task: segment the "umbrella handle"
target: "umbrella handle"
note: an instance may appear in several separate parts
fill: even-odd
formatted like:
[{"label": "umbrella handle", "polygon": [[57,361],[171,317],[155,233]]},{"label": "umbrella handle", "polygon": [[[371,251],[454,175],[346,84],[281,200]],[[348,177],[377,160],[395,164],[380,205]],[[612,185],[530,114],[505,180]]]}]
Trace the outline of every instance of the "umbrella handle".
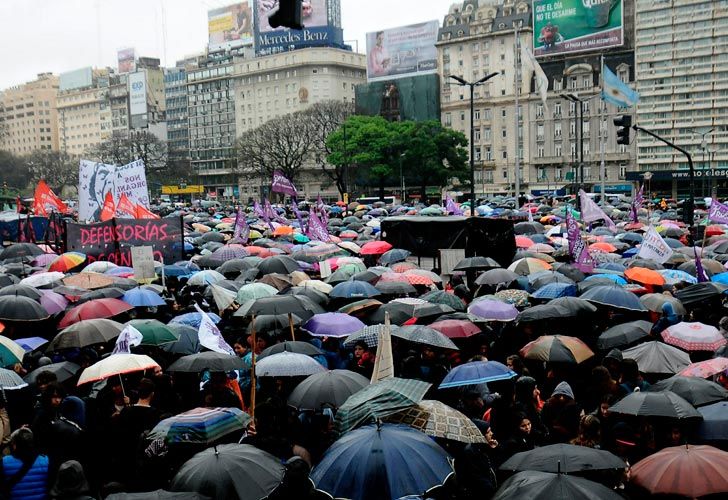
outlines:
[{"label": "umbrella handle", "polygon": [[122,376],[121,378],[121,374],[118,374],[119,379],[120,381],[120,385],[122,389],[122,393],[124,398],[128,397],[126,395],[126,394],[124,386]]},{"label": "umbrella handle", "polygon": [[288,313],[288,317],[289,327],[291,335],[292,340],[294,341],[296,340],[295,338],[294,327],[292,317],[292,313]]}]

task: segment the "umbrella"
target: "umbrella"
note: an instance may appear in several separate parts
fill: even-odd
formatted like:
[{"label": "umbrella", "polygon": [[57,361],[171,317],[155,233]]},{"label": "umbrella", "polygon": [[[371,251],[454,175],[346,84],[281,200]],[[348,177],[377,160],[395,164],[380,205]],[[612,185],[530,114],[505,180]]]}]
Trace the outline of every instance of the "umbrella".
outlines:
[{"label": "umbrella", "polygon": [[650,269],[639,267],[631,267],[624,272],[625,277],[635,282],[648,285],[654,285],[661,286],[665,284],[665,278],[658,272]]},{"label": "umbrella", "polygon": [[40,337],[30,337],[26,338],[19,338],[14,340],[17,344],[21,346],[26,352],[31,352],[48,343],[47,339]]},{"label": "umbrella", "polygon": [[191,444],[202,444],[209,445],[218,441],[223,437],[232,433],[244,431],[251,420],[250,416],[239,409],[231,407],[221,408],[204,408],[200,407],[176,415],[161,421],[152,429],[149,435],[149,440],[163,439],[168,444],[178,443]]},{"label": "umbrella", "polygon": [[653,495],[672,495],[693,498],[716,494],[725,494],[728,490],[728,453],[707,445],[687,445],[665,448],[647,457],[633,465],[631,469],[630,480],[648,491]]},{"label": "umbrella", "polygon": [[546,319],[550,319],[570,317],[575,317],[581,315],[591,314],[597,311],[597,307],[580,298],[568,297],[565,297],[552,300],[546,304],[531,307],[519,313],[517,320],[520,322],[525,322],[538,321]]},{"label": "umbrella", "polygon": [[43,290],[39,301],[45,310],[50,314],[57,314],[64,311],[68,305],[68,300],[62,295],[49,290]]},{"label": "umbrella", "polygon": [[478,285],[487,285],[494,286],[500,284],[510,283],[518,279],[519,275],[507,269],[491,269],[479,275],[475,282]]},{"label": "umbrella", "polygon": [[407,257],[411,256],[411,252],[407,250],[394,248],[387,251],[380,256],[379,261],[382,265],[387,265],[399,262],[405,261]]},{"label": "umbrella", "polygon": [[458,347],[445,335],[434,329],[424,325],[413,325],[411,326],[404,326],[392,331],[392,336],[407,340],[411,342],[422,344],[445,349],[458,350]]},{"label": "umbrella", "polygon": [[14,243],[0,252],[0,260],[5,260],[20,257],[33,257],[41,255],[44,253],[38,246],[32,243]]},{"label": "umbrella", "polygon": [[623,351],[623,357],[636,360],[638,364],[639,370],[644,373],[657,374],[674,374],[687,367],[690,363],[690,358],[687,353],[676,348],[657,341],[643,343],[632,348]]},{"label": "umbrella", "polygon": [[697,436],[703,440],[708,441],[728,441],[728,401],[722,401],[698,408],[699,412],[703,418],[696,431]]},{"label": "umbrella", "polygon": [[308,319],[315,314],[321,314],[325,312],[323,308],[307,297],[298,295],[276,295],[278,296],[267,297],[255,300],[246,301],[234,314],[234,316],[244,316],[266,314],[294,314],[303,319]]},{"label": "umbrella", "polygon": [[481,332],[481,328],[469,320],[457,320],[451,319],[449,320],[441,320],[428,325],[432,328],[444,334],[449,338],[466,338]]},{"label": "umbrella", "polygon": [[60,272],[65,273],[78,266],[86,261],[86,255],[79,252],[67,252],[57,257],[50,265],[48,269],[52,272]]},{"label": "umbrella", "polygon": [[387,295],[402,295],[413,294],[417,292],[416,288],[412,285],[405,281],[379,281],[374,287],[383,294]]},{"label": "umbrella", "polygon": [[468,257],[460,260],[452,270],[458,271],[486,269],[497,268],[501,267],[499,263],[490,257],[477,256],[473,257]]},{"label": "umbrella", "polygon": [[625,469],[627,465],[623,460],[608,451],[570,444],[553,444],[533,449],[529,451],[516,453],[500,466],[500,470],[513,471],[536,471],[556,473],[558,472],[569,473],[599,470],[618,470]]},{"label": "umbrella", "polygon": [[120,299],[124,295],[125,291],[118,287],[110,287],[101,289],[84,293],[80,296],[77,302],[79,304],[93,300],[103,298],[116,298]]},{"label": "umbrella", "polygon": [[364,244],[361,248],[360,255],[380,255],[392,249],[393,247],[390,243],[383,241],[372,241]]},{"label": "umbrella", "polygon": [[155,319],[135,319],[125,323],[135,328],[141,333],[143,337],[140,345],[152,345],[156,346],[177,341],[179,337],[175,331],[160,321]]},{"label": "umbrella", "polygon": [[187,492],[192,491],[217,499],[258,500],[266,498],[282,483],[286,468],[277,457],[248,444],[224,444],[209,448],[195,455],[181,466],[168,487],[173,491]]},{"label": "umbrella", "polygon": [[124,326],[120,323],[107,319],[91,319],[89,320],[82,320],[67,327],[54,337],[47,347],[47,351],[50,352],[63,349],[84,347],[90,345],[106,343],[118,337]]},{"label": "umbrella", "polygon": [[242,370],[246,369],[242,359],[240,357],[211,351],[207,351],[199,353],[193,354],[181,357],[166,369],[171,372],[180,372],[199,373],[205,370],[216,372],[225,372],[233,370]]},{"label": "umbrella", "polygon": [[8,295],[6,296],[0,296],[0,320],[21,322],[32,321],[39,321],[47,319],[49,316],[48,312],[42,307],[40,303],[30,298],[18,295]]},{"label": "umbrella", "polygon": [[256,365],[255,371],[257,376],[287,377],[306,376],[325,371],[324,367],[310,356],[285,351],[275,354],[269,355],[259,361]]},{"label": "umbrella", "polygon": [[472,314],[487,321],[494,321],[509,322],[515,320],[518,315],[518,311],[514,305],[496,300],[490,300],[486,299],[473,302],[468,308],[468,313]]},{"label": "umbrella", "polygon": [[131,310],[132,306],[118,299],[108,298],[103,299],[98,299],[86,302],[71,309],[67,312],[59,324],[59,328],[64,328],[82,320],[109,318]]},{"label": "umbrella", "polygon": [[610,412],[624,415],[641,416],[666,417],[678,419],[697,418],[701,418],[700,413],[686,400],[671,391],[651,392],[644,392],[638,391],[629,394],[609,408]]},{"label": "umbrella", "polygon": [[726,340],[716,327],[697,322],[681,322],[667,328],[661,332],[661,336],[666,343],[680,348],[687,351],[714,351],[726,344]]},{"label": "umbrella", "polygon": [[156,361],[146,355],[130,354],[125,354],[121,353],[111,355],[99,361],[85,369],[82,373],[77,384],[80,385],[105,379],[115,375],[120,375],[149,369],[160,368]]},{"label": "umbrella", "polygon": [[292,257],[285,255],[278,255],[266,258],[257,266],[261,274],[268,274],[273,273],[288,274],[294,271],[300,270],[300,266]]},{"label": "umbrella", "polygon": [[486,443],[485,438],[476,425],[465,415],[459,411],[435,400],[424,400],[410,408],[389,416],[385,420],[391,423],[399,423],[411,426],[429,436],[439,438],[466,443]]},{"label": "umbrella", "polygon": [[533,298],[538,299],[553,299],[561,297],[566,297],[568,296],[573,297],[577,295],[577,288],[574,284],[560,283],[550,283],[538,288],[532,295]]},{"label": "umbrella", "polygon": [[[81,273],[66,277],[62,280],[64,284],[68,286],[81,288],[86,290],[90,290],[107,287],[114,283],[114,279],[110,276],[98,273],[92,273]],[[114,268],[115,271],[120,268]]]},{"label": "umbrella", "polygon": [[391,377],[367,386],[347,399],[345,403],[339,407],[335,420],[335,432],[339,435],[368,421],[383,418],[414,405],[421,401],[431,384],[416,380]]},{"label": "umbrella", "polygon": [[666,303],[672,304],[675,315],[686,315],[687,311],[680,300],[671,296],[658,293],[649,293],[640,297],[640,302],[650,311],[660,313],[662,312],[662,306]]},{"label": "umbrella", "polygon": [[452,369],[445,377],[439,387],[441,389],[486,383],[501,380],[508,380],[518,375],[502,363],[495,361],[473,361],[458,366]]},{"label": "umbrella", "polygon": [[[286,341],[284,342],[278,343],[271,346],[262,351],[256,358],[260,360],[270,355],[286,352],[299,354],[309,356],[316,356],[323,355],[322,351],[308,342],[296,341]],[[256,318],[256,329],[258,326],[258,318]],[[261,328],[261,331],[266,331],[265,329]]]},{"label": "umbrella", "polygon": [[22,361],[25,355],[26,351],[16,342],[7,337],[0,335],[0,366],[3,367],[13,365]]},{"label": "umbrella", "polygon": [[153,307],[166,305],[166,302],[158,294],[151,290],[139,287],[126,291],[120,299],[134,307]]},{"label": "umbrella", "polygon": [[577,476],[536,471],[523,471],[514,475],[504,482],[494,496],[492,500],[520,500],[524,499],[535,500],[623,500],[620,495],[603,485]]},{"label": "umbrella", "polygon": [[530,342],[520,350],[520,354],[525,358],[549,362],[580,363],[592,357],[594,354],[585,343],[577,338],[573,337],[558,335],[547,335]]},{"label": "umbrella", "polygon": [[2,368],[0,368],[0,389],[5,390],[11,390],[22,389],[28,385],[15,371]]},{"label": "umbrella", "polygon": [[670,391],[683,398],[691,404],[696,407],[728,399],[728,391],[717,383],[700,378],[686,376],[676,375],[658,382],[649,387],[650,392]]},{"label": "umbrella", "polygon": [[[257,331],[268,333],[270,335],[280,335],[287,336],[290,331],[290,326],[288,316],[287,314],[274,314],[272,315],[264,314],[255,317],[255,327]],[[294,326],[299,326],[302,322],[301,318],[294,314],[293,313],[291,319]],[[246,329],[248,334],[252,333],[253,327],[253,323],[251,322]]]},{"label": "umbrella", "polygon": [[164,351],[175,354],[187,355],[197,353],[200,351],[200,345],[199,341],[198,330],[192,327],[178,323],[170,323],[167,326],[179,337],[177,341],[163,344],[160,346]]},{"label": "umbrella", "polygon": [[37,368],[24,377],[24,380],[29,384],[34,385],[37,377],[39,373],[46,371],[53,373],[56,377],[59,383],[63,383],[70,379],[77,374],[80,369],[80,366],[69,361],[61,361],[63,362],[53,363]]},{"label": "umbrella", "polygon": [[647,309],[643,306],[638,297],[634,294],[617,285],[612,285],[608,286],[597,286],[588,290],[581,295],[582,299],[598,304],[610,307],[632,311],[646,311]]},{"label": "umbrella", "polygon": [[[385,328],[385,324],[378,324],[376,325],[367,326],[360,330],[349,335],[343,343],[344,347],[349,348],[353,348],[357,342],[365,342],[368,347],[374,347],[378,345],[378,340],[381,330]],[[390,332],[396,331],[399,327],[392,325],[390,328]]]},{"label": "umbrella", "polygon": [[223,275],[216,271],[208,269],[209,270],[205,270],[197,272],[187,281],[188,285],[205,286],[213,284],[224,280],[225,278]]},{"label": "umbrella", "polygon": [[519,275],[524,276],[545,270],[550,270],[552,269],[551,265],[542,260],[530,257],[526,257],[513,262],[507,269]]},{"label": "umbrella", "polygon": [[601,350],[609,350],[616,347],[623,347],[649,336],[652,327],[652,323],[642,320],[638,320],[616,325],[608,329],[600,335],[597,341],[597,348]]},{"label": "umbrella", "polygon": [[294,388],[288,399],[288,404],[300,410],[320,411],[324,407],[338,408],[353,394],[368,386],[370,380],[357,373],[347,370],[332,370],[312,374]]},{"label": "umbrella", "polygon": [[354,315],[368,312],[374,310],[384,304],[376,299],[363,299],[345,305],[339,308],[338,312],[346,314]]},{"label": "umbrella", "polygon": [[714,282],[704,282],[688,286],[678,291],[675,295],[685,306],[689,306],[693,304],[705,302],[721,295],[728,289],[728,285],[726,285]]},{"label": "umbrella", "polygon": [[458,297],[451,293],[440,290],[434,290],[424,294],[420,298],[430,303],[437,304],[443,304],[448,306],[457,311],[465,311],[466,307],[465,303]]},{"label": "umbrella", "polygon": [[431,439],[424,434],[404,425],[383,424],[366,426],[346,434],[332,445],[326,452],[321,461],[311,472],[311,478],[318,489],[324,491],[335,498],[347,498],[353,500],[386,499],[397,499],[410,494],[419,494],[443,483],[453,472],[449,460],[449,455]]},{"label": "umbrella", "polygon": [[728,370],[728,358],[722,357],[717,357],[710,359],[690,364],[678,372],[679,375],[703,378],[707,378],[725,371]]},{"label": "umbrella", "polygon": [[355,317],[340,313],[330,313],[316,314],[303,325],[304,329],[314,336],[324,336],[338,338],[345,337],[365,327],[365,324]]},{"label": "umbrella", "polygon": [[[198,312],[190,312],[192,313],[187,313],[177,316],[170,321],[170,323],[177,323],[187,325],[192,327],[198,330],[201,322],[201,314]],[[207,315],[215,324],[219,323],[222,320],[219,316],[212,312],[208,312]]]},{"label": "umbrella", "polygon": [[249,300],[253,300],[265,297],[269,297],[277,294],[278,290],[273,286],[263,283],[251,283],[242,286],[238,291],[236,301],[241,304]]},{"label": "umbrella", "polygon": [[37,288],[45,287],[61,280],[65,275],[60,272],[38,272],[20,280],[19,284],[26,285]]}]

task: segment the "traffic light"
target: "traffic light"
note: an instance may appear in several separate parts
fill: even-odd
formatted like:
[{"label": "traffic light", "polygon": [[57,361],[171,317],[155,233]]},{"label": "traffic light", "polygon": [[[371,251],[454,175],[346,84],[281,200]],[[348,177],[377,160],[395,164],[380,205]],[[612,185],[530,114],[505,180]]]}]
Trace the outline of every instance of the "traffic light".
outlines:
[{"label": "traffic light", "polygon": [[270,15],[268,19],[269,24],[272,28],[285,27],[298,30],[303,29],[302,18],[302,0],[279,0],[279,7],[277,11]]},{"label": "traffic light", "polygon": [[621,115],[613,119],[614,125],[618,127],[617,134],[617,144],[624,145],[630,145],[630,130],[632,123],[632,115]]}]

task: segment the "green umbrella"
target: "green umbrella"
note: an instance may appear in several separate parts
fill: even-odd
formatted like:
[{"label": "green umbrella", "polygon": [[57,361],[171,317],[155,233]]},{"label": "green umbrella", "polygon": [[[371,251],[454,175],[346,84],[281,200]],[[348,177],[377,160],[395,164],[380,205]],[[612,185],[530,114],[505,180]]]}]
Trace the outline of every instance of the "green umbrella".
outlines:
[{"label": "green umbrella", "polygon": [[420,298],[430,303],[447,305],[458,311],[465,311],[466,307],[465,303],[458,297],[453,294],[440,290],[435,290],[422,295]]},{"label": "green umbrella", "polygon": [[261,298],[277,295],[279,291],[274,287],[265,283],[251,283],[241,287],[237,294],[236,300],[238,304],[242,304],[249,300],[255,300]]},{"label": "green umbrella", "polygon": [[135,328],[142,334],[143,338],[141,345],[152,345],[156,346],[168,343],[175,342],[179,339],[179,335],[165,324],[157,320],[151,319],[135,319],[137,320],[132,320],[127,323]]},{"label": "green umbrella", "polygon": [[364,423],[391,415],[419,403],[423,398],[431,384],[416,380],[392,377],[370,385],[350,396],[337,412],[334,427],[336,433],[340,435]]}]

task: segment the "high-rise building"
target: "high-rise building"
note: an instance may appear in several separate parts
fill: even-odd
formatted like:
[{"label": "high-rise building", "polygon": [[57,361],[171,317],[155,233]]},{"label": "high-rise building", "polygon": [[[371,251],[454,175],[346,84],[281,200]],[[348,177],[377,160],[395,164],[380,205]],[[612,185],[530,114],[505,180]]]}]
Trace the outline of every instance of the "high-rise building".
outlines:
[{"label": "high-rise building", "polygon": [[38,149],[59,150],[56,98],[58,90],[59,80],[57,76],[49,73],[38,74],[36,80],[4,90],[0,94],[0,127],[5,128],[4,133],[0,133],[0,148],[18,155],[24,155]]},{"label": "high-rise building", "polygon": [[170,157],[177,159],[188,159],[189,153],[188,114],[187,79],[185,67],[176,67],[164,69],[166,111],[167,131],[167,138]]},{"label": "high-rise building", "polygon": [[[637,114],[637,123],[691,152],[696,171],[696,196],[708,196],[717,188],[719,197],[728,195],[728,68],[728,0],[637,0],[636,4],[635,49],[637,89],[641,96]],[[689,192],[688,163],[684,155],[643,133],[639,133],[636,138],[638,151],[637,163],[638,171],[630,174],[631,180],[649,179],[648,185],[653,194],[670,198],[686,198]]]}]

